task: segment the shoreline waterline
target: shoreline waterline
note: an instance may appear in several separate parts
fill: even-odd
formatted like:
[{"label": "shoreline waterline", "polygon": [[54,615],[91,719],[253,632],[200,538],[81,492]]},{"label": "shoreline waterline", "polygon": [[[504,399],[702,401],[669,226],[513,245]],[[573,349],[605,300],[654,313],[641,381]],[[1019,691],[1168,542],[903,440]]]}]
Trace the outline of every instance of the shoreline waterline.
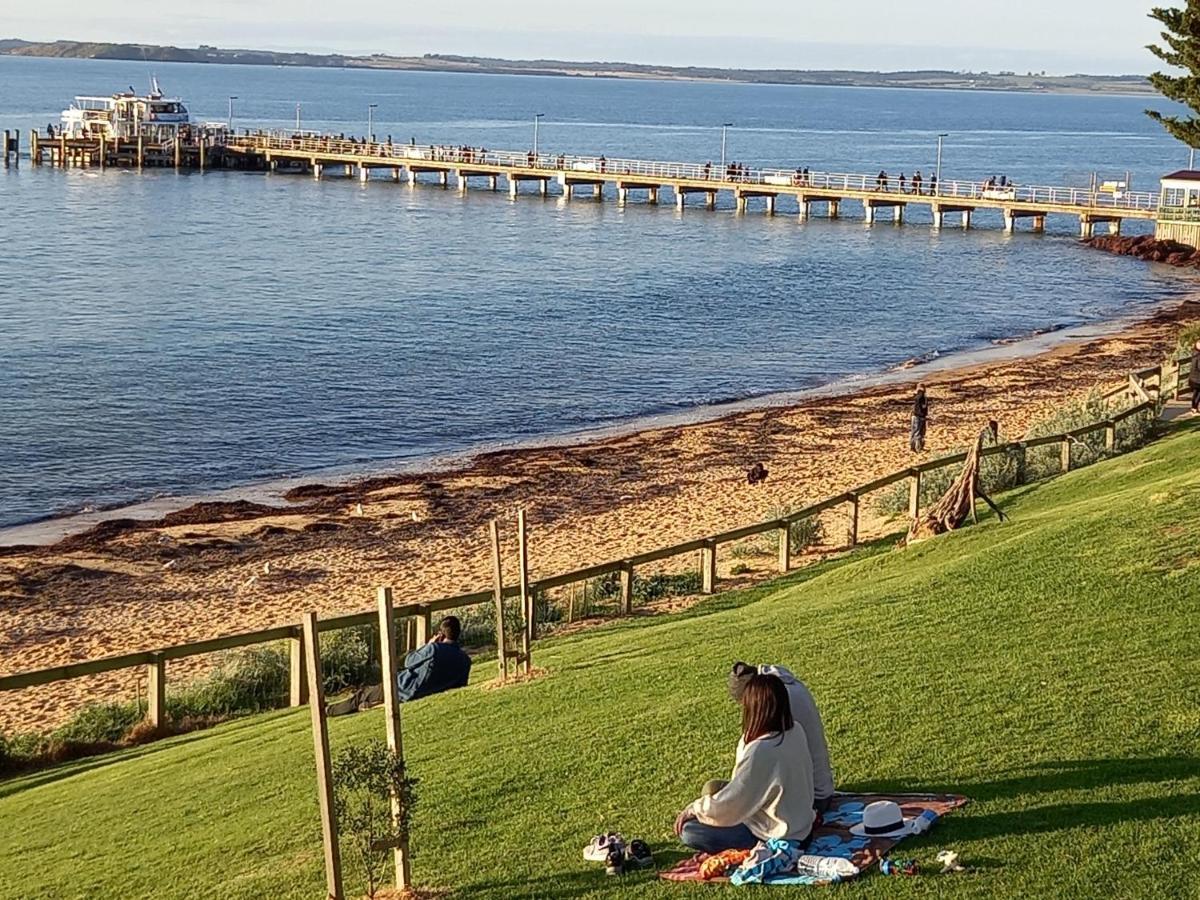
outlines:
[{"label": "shoreline waterline", "polygon": [[903,363],[888,370],[848,375],[810,388],[776,392],[668,412],[653,413],[610,423],[519,440],[483,442],[459,451],[385,460],[365,466],[333,466],[294,476],[270,478],[224,488],[161,496],[108,508],[53,515],[0,528],[0,548],[48,547],[107,522],[131,519],[150,527],[166,516],[200,504],[250,503],[278,508],[281,515],[302,508],[305,499],[288,500],[287,494],[299,490],[322,493],[353,492],[357,486],[380,480],[465,473],[480,460],[498,453],[532,454],[541,451],[585,446],[661,430],[708,424],[745,413],[799,407],[810,401],[831,398],[849,398],[874,389],[914,382],[928,376],[963,375],[991,365],[1041,356],[1092,340],[1109,339],[1172,312],[1200,295],[1191,289],[1165,301],[1133,301],[1127,313],[1102,321],[1045,330],[1019,337],[994,339],[990,344]]}]

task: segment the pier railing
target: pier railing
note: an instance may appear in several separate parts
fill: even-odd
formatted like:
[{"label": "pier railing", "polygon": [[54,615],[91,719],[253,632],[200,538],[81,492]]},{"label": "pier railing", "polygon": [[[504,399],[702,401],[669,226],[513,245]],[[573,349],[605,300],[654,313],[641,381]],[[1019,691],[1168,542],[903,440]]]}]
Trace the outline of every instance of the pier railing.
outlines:
[{"label": "pier railing", "polygon": [[953,200],[1008,202],[1093,209],[1156,210],[1160,199],[1157,193],[1039,185],[998,184],[988,181],[950,179],[931,184],[928,176],[916,185],[909,176],[902,184],[897,175],[828,172],[704,163],[648,160],[588,155],[541,153],[446,146],[369,142],[329,136],[294,135],[283,132],[251,132],[228,138],[227,145],[233,149],[311,154],[314,158],[329,154],[360,159],[367,163],[407,165],[426,163],[469,167],[478,166],[517,172],[545,172],[549,177],[558,176],[612,180],[654,179],[680,182],[711,183],[716,186],[862,193]]},{"label": "pier railing", "polygon": [[[697,551],[701,558],[701,593],[714,593],[717,584],[717,548],[755,536],[774,534],[778,535],[778,566],[781,573],[791,570],[791,529],[796,523],[841,506],[849,507],[848,546],[857,546],[860,503],[865,496],[907,480],[910,517],[919,515],[922,483],[928,473],[962,462],[967,454],[960,452],[907,467],[783,515],[725,531],[536,580],[525,585],[525,597],[611,575],[620,577],[620,602],[625,615],[632,612],[635,568]],[[147,666],[149,719],[157,726],[166,709],[167,662],[237,648],[286,641],[291,651],[291,706],[305,703],[303,629],[297,624],[215,637],[195,642],[0,676],[0,691],[15,690],[135,667]],[[1123,396],[1134,404],[1101,420],[1071,431],[989,446],[982,451],[985,456],[1016,453],[1022,457],[1030,449],[1059,446],[1062,473],[1071,470],[1074,446],[1087,436],[1103,432],[1105,452],[1117,453],[1117,432],[1122,423],[1135,416],[1156,411],[1160,398],[1175,396],[1182,388],[1190,365],[1186,358],[1130,374],[1127,380],[1101,396],[1106,401]],[[434,612],[500,602],[502,598],[522,597],[522,589],[516,585],[397,605],[394,615],[411,623],[412,642],[431,633],[431,617]],[[378,620],[375,610],[331,617],[320,621],[319,630],[323,632],[370,624]],[[531,640],[536,623],[527,622]]]}]

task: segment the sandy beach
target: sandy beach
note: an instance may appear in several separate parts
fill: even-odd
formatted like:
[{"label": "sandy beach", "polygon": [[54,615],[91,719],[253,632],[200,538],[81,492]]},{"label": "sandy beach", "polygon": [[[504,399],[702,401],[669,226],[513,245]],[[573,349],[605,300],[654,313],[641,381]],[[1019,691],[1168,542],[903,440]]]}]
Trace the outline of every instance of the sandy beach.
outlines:
[{"label": "sandy beach", "polygon": [[[294,491],[286,511],[251,503],[198,504],[151,522],[111,522],[48,547],[0,548],[0,675],[297,621],[309,609],[324,615],[369,609],[378,585],[395,584],[399,602],[457,594],[491,586],[486,526],[493,517],[509,520],[523,507],[529,518],[533,577],[549,575],[761,520],[777,509],[819,500],[912,463],[906,437],[912,382],[925,380],[934,405],[927,456],[939,455],[962,446],[990,417],[999,420],[1003,436],[1013,440],[1068,399],[1120,380],[1131,369],[1157,364],[1173,346],[1181,322],[1200,319],[1200,299],[1192,298],[1109,336],[1070,342],[1031,356],[935,371],[913,368],[902,383],[888,383],[792,404],[740,411],[714,421],[664,427],[581,444],[489,453],[455,470],[374,478],[357,484],[307,487]],[[61,721],[88,700],[130,698],[144,685],[145,672],[129,671],[0,695],[0,731],[40,730]],[[771,472],[765,483],[750,487],[744,473],[756,461]],[[203,662],[171,668],[183,678]],[[507,528],[506,553],[514,559],[513,529]],[[765,576],[772,568],[766,559],[750,569]]]}]

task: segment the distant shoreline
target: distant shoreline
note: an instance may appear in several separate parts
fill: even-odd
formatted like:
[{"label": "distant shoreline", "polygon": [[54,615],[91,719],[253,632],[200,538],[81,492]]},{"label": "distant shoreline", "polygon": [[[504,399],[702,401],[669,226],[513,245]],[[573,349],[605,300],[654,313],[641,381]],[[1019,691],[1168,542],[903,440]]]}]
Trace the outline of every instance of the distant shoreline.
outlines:
[{"label": "distant shoreline", "polygon": [[196,63],[222,65],[254,65],[284,67],[377,69],[399,71],[646,80],[664,80],[762,84],[955,90],[970,91],[1157,96],[1144,75],[1056,75],[931,70],[880,72],[844,70],[752,69],[656,65],[618,62],[582,62],[546,59],[520,60],[429,53],[422,56],[317,54],[265,50],[227,49],[204,45],[195,48],[121,43],[64,41],[44,42],[0,39],[0,56]]}]

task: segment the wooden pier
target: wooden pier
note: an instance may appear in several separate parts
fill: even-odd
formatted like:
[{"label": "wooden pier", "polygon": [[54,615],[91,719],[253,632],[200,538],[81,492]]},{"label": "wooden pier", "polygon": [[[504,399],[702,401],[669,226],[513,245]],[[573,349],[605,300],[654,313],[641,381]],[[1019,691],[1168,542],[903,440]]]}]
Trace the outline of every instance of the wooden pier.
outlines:
[{"label": "wooden pier", "polygon": [[1021,220],[1030,220],[1034,231],[1043,231],[1049,214],[1076,217],[1081,237],[1091,237],[1099,224],[1118,234],[1124,220],[1156,221],[1159,202],[1158,193],[1043,186],[995,185],[977,181],[949,180],[917,185],[875,175],[741,167],[586,156],[370,142],[337,137],[262,132],[153,144],[137,139],[49,139],[30,133],[30,157],[35,164],[122,166],[139,168],[150,165],[204,170],[213,167],[309,173],[318,179],[334,172],[368,182],[381,172],[412,185],[430,175],[443,189],[453,184],[464,194],[474,185],[498,191],[502,178],[514,200],[526,184],[535,185],[541,197],[554,192],[569,201],[581,193],[598,202],[612,195],[621,206],[639,198],[656,205],[668,193],[682,212],[691,196],[703,197],[705,208],[716,209],[718,194],[730,195],[739,214],[760,203],[768,215],[777,214],[781,198],[793,201],[801,221],[822,210],[830,219],[840,217],[847,202],[860,206],[864,220],[871,225],[884,216],[899,225],[911,205],[927,206],[935,230],[951,222],[970,228],[978,211],[995,211],[1005,232],[1013,232]]}]

